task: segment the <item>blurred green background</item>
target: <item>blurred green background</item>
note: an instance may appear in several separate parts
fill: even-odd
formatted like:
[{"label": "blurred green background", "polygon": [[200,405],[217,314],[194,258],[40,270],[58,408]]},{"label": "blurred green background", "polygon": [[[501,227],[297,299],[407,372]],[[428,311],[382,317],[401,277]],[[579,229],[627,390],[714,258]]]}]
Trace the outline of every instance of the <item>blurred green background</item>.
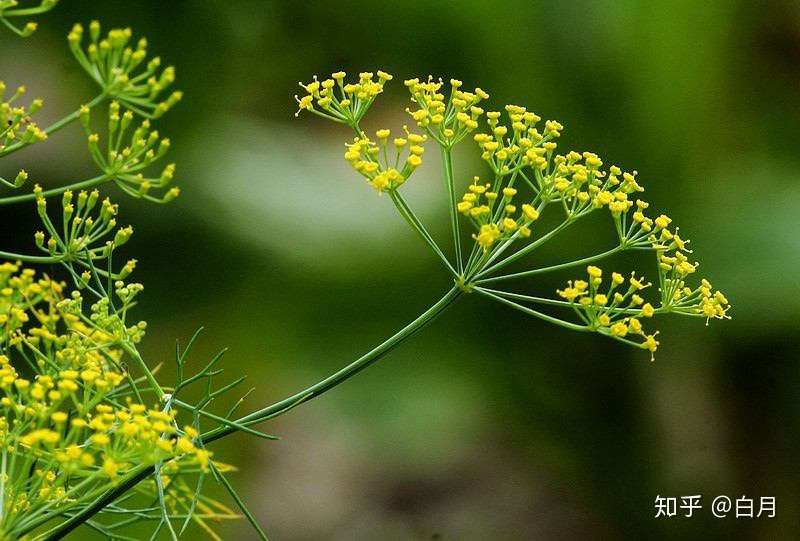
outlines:
[{"label": "blurred green background", "polygon": [[[655,208],[667,209],[693,243],[703,274],[731,298],[733,322],[662,319],[658,359],[593,335],[575,335],[470,295],[385,359],[345,385],[264,427],[284,438],[274,443],[236,435],[216,446],[217,457],[242,468],[232,477],[273,539],[796,539],[800,534],[800,438],[798,317],[800,310],[798,211],[800,200],[800,4],[794,1],[585,1],[333,2],[64,0],[29,41],[0,34],[0,75],[10,85],[26,83],[32,95],[47,97],[40,120],[54,120],[96,93],[67,51],[65,36],[72,23],[96,18],[149,37],[151,51],[175,66],[186,98],[160,125],[172,140],[183,196],[169,207],[155,207],[115,195],[137,232],[126,253],[141,260],[136,277],[148,287],[139,314],[152,325],[143,349],[152,362],[169,359],[175,339],[186,340],[200,324],[207,328],[194,356],[198,365],[224,346],[230,374],[246,373],[254,389],[245,408],[273,402],[319,379],[371,348],[434,302],[450,286],[437,261],[397,217],[388,198],[377,197],[340,159],[348,130],[310,116],[294,119],[296,82],[335,71],[387,70],[397,78],[377,103],[365,127],[409,124],[402,79],[428,75],[455,77],[490,91],[495,104],[517,103],[566,125],[561,147],[597,151],[606,162],[637,170]],[[73,127],[41,145],[2,162],[2,176],[24,164],[34,180],[50,185],[94,176],[80,129]],[[433,153],[404,191],[445,246],[448,223],[437,160]],[[777,497],[777,519],[713,519],[708,505],[718,494]],[[611,245],[611,233],[598,225],[564,238],[539,254],[541,264],[587,255]],[[32,207],[4,208],[3,246],[23,251],[31,247],[36,215]],[[704,495],[704,509],[694,518],[653,519],[655,496]],[[462,183],[485,171],[474,155],[456,156],[456,171]],[[521,283],[527,291],[550,294],[568,275]],[[219,526],[225,539],[252,539],[245,521]],[[649,257],[638,266],[653,272]]]}]

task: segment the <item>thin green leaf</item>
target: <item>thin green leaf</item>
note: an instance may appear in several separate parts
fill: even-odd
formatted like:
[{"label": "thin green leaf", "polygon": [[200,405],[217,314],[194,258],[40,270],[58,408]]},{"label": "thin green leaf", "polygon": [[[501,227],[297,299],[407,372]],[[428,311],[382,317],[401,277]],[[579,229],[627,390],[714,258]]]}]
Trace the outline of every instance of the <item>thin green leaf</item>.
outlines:
[{"label": "thin green leaf", "polygon": [[210,467],[215,476],[227,490],[249,522],[256,531],[259,537],[263,541],[269,541],[267,536],[252,513],[227,479],[211,461]]}]

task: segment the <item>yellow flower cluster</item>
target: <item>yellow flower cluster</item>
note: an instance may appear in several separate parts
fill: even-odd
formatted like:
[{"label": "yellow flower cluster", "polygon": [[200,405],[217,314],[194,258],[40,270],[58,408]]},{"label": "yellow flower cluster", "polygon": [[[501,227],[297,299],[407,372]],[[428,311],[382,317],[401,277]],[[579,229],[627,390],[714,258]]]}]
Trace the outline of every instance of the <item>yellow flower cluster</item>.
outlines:
[{"label": "yellow flower cluster", "polygon": [[[12,153],[79,119],[84,124],[92,157],[103,171],[99,176],[46,191],[36,185],[32,193],[4,198],[6,205],[34,200],[44,229],[34,235],[36,246],[47,255],[3,253],[0,263],[0,539],[59,538],[75,525],[88,524],[110,537],[126,537],[114,527],[129,527],[138,522],[161,518],[154,536],[165,526],[175,536],[172,520],[191,521],[215,536],[204,521],[238,517],[232,511],[199,493],[209,468],[219,480],[225,467],[212,461],[200,435],[201,415],[252,433],[262,434],[202,409],[237,384],[214,389],[212,363],[191,378],[183,379],[182,364],[188,351],[176,355],[181,387],[202,380],[207,392],[198,406],[177,399],[178,385],[166,392],[135,346],[145,335],[147,323],[134,320],[129,312],[137,304],[142,285],[123,281],[136,265],[133,259],[115,273],[113,252],[130,239],[133,229],[117,226],[118,207],[95,191],[76,190],[113,182],[129,195],[163,203],[178,195],[177,188],[168,188],[176,169],[172,163],[155,175],[145,172],[168,151],[170,143],[151,128],[150,119],[160,117],[181,99],[181,92],[165,92],[175,79],[174,67],[161,68],[159,58],[147,59],[147,40],[132,41],[131,29],[115,29],[102,36],[99,23],[91,22],[86,46],[83,26],[75,25],[67,39],[80,65],[101,88],[98,96],[42,131],[33,120],[43,101],[37,99],[23,106],[24,86],[7,96],[5,83],[0,82],[0,157]],[[35,30],[35,22],[18,29],[12,18],[29,18],[51,9],[58,0],[0,0],[0,20],[5,28],[25,36]],[[109,99],[106,142],[90,129],[90,109]],[[23,267],[21,261],[62,268],[76,289],[68,292],[65,284]],[[125,496],[92,509],[91,505],[117,485],[122,487]],[[14,179],[0,179],[0,183],[12,189],[21,187],[29,175],[23,169]],[[61,216],[49,216],[48,199],[61,198]],[[114,513],[120,520],[87,521],[96,512]],[[199,481],[192,489],[184,481],[190,476]],[[144,117],[144,121],[134,123],[134,116]]]},{"label": "yellow flower cluster", "polygon": [[596,153],[571,151],[564,155],[551,155],[556,145],[552,142],[546,142],[539,148],[534,148],[530,153],[530,163],[533,168],[535,188],[545,199],[552,201],[561,201],[569,216],[579,216],[594,209],[607,207],[616,219],[633,207],[634,203],[630,198],[630,194],[644,190],[636,181],[636,172],[623,172],[618,166],[612,166],[606,171],[602,170],[603,161]]},{"label": "yellow flower cluster", "polygon": [[[41,231],[34,234],[37,247],[64,262],[79,262],[86,267],[89,260],[107,258],[112,251],[126,243],[134,233],[132,227],[117,228],[117,220],[118,206],[106,198],[100,202],[98,190],[90,192],[82,191],[75,196],[69,189],[62,195],[62,230],[57,230],[47,213],[47,200],[41,187],[37,184],[34,189],[39,215],[48,235]],[[124,278],[135,268],[135,261],[131,260],[123,268],[118,276]]]},{"label": "yellow flower cluster", "polygon": [[368,183],[379,192],[385,192],[398,189],[422,163],[422,156],[425,150],[424,146],[427,136],[412,133],[404,126],[405,136],[393,138],[390,144],[391,132],[387,129],[381,129],[376,132],[377,143],[363,135],[355,138],[352,143],[348,144],[344,157],[356,171],[366,178]]},{"label": "yellow flower cluster", "polygon": [[[691,306],[706,318],[707,323],[710,318],[723,319],[730,319],[727,313],[730,307],[729,302],[723,293],[718,290],[714,291],[710,282],[702,278],[700,286],[695,289],[696,293],[691,291],[683,291],[683,295],[680,300],[684,305]],[[697,302],[691,305],[693,295],[696,295]]]},{"label": "yellow flower cluster", "polygon": [[[581,153],[572,151],[563,156],[559,155],[555,157],[553,174],[548,183],[561,198],[568,200],[576,199],[579,205],[586,205],[591,203],[594,208],[601,208],[606,206],[614,212],[627,210],[631,204],[628,200],[626,190],[614,190],[616,176],[612,174],[606,178],[606,173],[600,169],[604,163],[596,154],[588,152]],[[619,169],[612,165],[612,171]]]},{"label": "yellow flower cluster", "polygon": [[700,284],[693,289],[686,285],[685,276],[693,271],[697,264],[692,264],[685,260],[686,256],[677,251],[674,256],[660,255],[659,274],[661,285],[662,304],[670,311],[705,317],[707,322],[710,318],[721,319],[730,319],[727,313],[730,308],[729,302],[722,292],[713,290],[712,284],[705,279],[701,279]]},{"label": "yellow flower cluster", "polygon": [[692,252],[687,247],[690,241],[680,237],[677,227],[670,229],[673,220],[663,214],[654,219],[645,218],[641,212],[647,205],[637,200],[639,210],[633,214],[633,222],[639,224],[643,231],[651,232],[647,237],[647,241],[656,252],[662,305],[671,311],[693,315],[701,315],[707,318],[725,319],[730,306],[724,294],[719,291],[713,291],[710,283],[704,279],[693,289],[687,286],[686,279],[689,275],[696,273],[699,263],[690,261],[688,255]]},{"label": "yellow flower cluster", "polygon": [[[599,291],[603,278],[603,270],[594,266],[587,267],[588,280],[569,281],[565,288],[557,291],[558,295],[578,309],[578,314],[588,327],[602,333],[624,341],[625,337],[630,334],[640,335],[645,339],[638,345],[655,353],[659,342],[654,338],[658,332],[648,335],[643,332],[639,318],[650,318],[658,314],[675,313],[718,319],[728,318],[727,313],[730,307],[727,298],[719,291],[714,291],[710,283],[704,278],[695,290],[685,286],[684,275],[694,271],[687,268],[691,266],[684,258],[660,255],[660,259],[667,257],[672,263],[661,268],[660,277],[661,306],[655,307],[640,296],[639,292],[651,285],[632,274],[628,281],[627,290],[623,292],[625,279],[620,273],[612,273],[610,285],[606,291]],[[684,269],[679,268],[684,264],[688,266]]]},{"label": "yellow flower cluster", "polygon": [[7,147],[12,145],[21,146],[27,145],[47,139],[47,134],[30,118],[43,106],[43,100],[35,99],[26,107],[17,103],[26,92],[26,86],[20,86],[10,96],[6,96],[6,84],[0,80],[0,156]]},{"label": "yellow flower cluster", "polygon": [[[657,333],[645,334],[640,321],[658,314],[675,313],[710,318],[727,318],[728,300],[705,280],[693,289],[685,284],[687,277],[697,271],[698,263],[689,260],[688,242],[665,214],[647,213],[651,205],[639,195],[644,191],[636,171],[626,171],[615,165],[605,166],[602,158],[593,152],[556,152],[564,126],[554,120],[543,121],[539,115],[519,105],[509,104],[502,110],[485,110],[483,101],[490,97],[481,88],[466,92],[461,81],[452,78],[449,85],[431,76],[405,80],[413,105],[406,110],[425,134],[439,145],[442,155],[443,177],[447,191],[455,258],[452,262],[398,193],[391,196],[396,208],[452,273],[458,286],[467,291],[476,291],[546,321],[574,330],[591,330],[654,352],[658,348]],[[375,84],[370,73],[361,75],[358,85],[344,85],[342,72],[325,81],[302,85],[309,95],[297,99],[302,109],[350,126],[357,136],[347,147],[345,158],[379,193],[395,191],[421,162],[423,135],[396,139],[390,159],[389,130],[378,130],[376,143],[367,137],[358,123],[390,77],[385,75]],[[628,250],[653,251],[657,260],[661,300],[657,307],[641,298],[640,291],[649,285],[633,274],[628,278],[613,272],[608,287],[601,291],[604,275],[599,267],[589,266],[589,279],[571,281],[557,293],[564,301],[487,288],[489,283],[511,280],[584,265]],[[620,241],[613,248],[577,260],[500,275],[500,270],[521,259],[586,215],[607,208]],[[459,201],[456,192],[453,146],[470,134],[492,174],[486,183],[476,176]],[[552,205],[564,213],[562,222],[518,248],[512,242],[532,237],[532,223]],[[519,302],[574,308],[583,324],[576,324],[535,310]],[[470,254],[462,258],[460,214],[472,223],[474,244]],[[400,152],[408,146],[409,153],[404,163]]]},{"label": "yellow flower cluster", "polygon": [[[196,444],[198,433],[192,426],[179,429],[173,411],[147,406],[127,394],[137,394],[135,380],[126,372],[126,344],[140,340],[146,326],[143,322],[126,327],[124,315],[142,286],[117,282],[115,292],[123,305],[122,309],[110,310],[108,298],[103,298],[92,306],[88,314],[84,313],[82,296],[76,292],[64,299],[64,286],[45,277],[37,280],[35,272],[12,263],[3,263],[0,267],[0,347],[5,353],[0,354],[0,443],[5,471],[2,484],[4,525],[8,527],[27,513],[70,504],[74,488],[80,485],[82,494],[104,490],[134,467],[171,461],[172,468],[207,468],[211,454]],[[24,372],[18,368],[20,362],[25,366]]]},{"label": "yellow flower cluster", "polygon": [[447,98],[441,91],[444,82],[440,79],[435,81],[431,75],[427,80],[422,82],[417,78],[406,80],[405,84],[411,95],[411,101],[416,104],[417,110],[406,109],[419,127],[423,129],[442,145],[449,148],[453,146],[478,127],[478,120],[485,111],[477,105],[482,101],[490,98],[488,94],[478,87],[472,92],[461,90],[463,83],[455,79],[450,79],[450,92]]},{"label": "yellow flower cluster", "polygon": [[[129,110],[122,111],[119,102],[113,101],[109,104],[108,121],[108,149],[106,153],[100,151],[100,136],[91,129],[90,109],[85,106],[80,109],[79,117],[88,137],[88,146],[93,160],[104,173],[118,181],[117,185],[128,195],[157,203],[168,203],[180,195],[180,189],[176,187],[167,189],[173,181],[176,167],[174,163],[167,164],[157,177],[145,176],[144,171],[165,156],[171,145],[170,139],[161,137],[157,130],[152,129],[150,120],[145,119],[133,130],[134,114]],[[168,189],[158,198],[150,195],[151,191]]]},{"label": "yellow flower cluster", "polygon": [[478,231],[473,237],[478,244],[484,251],[488,251],[496,242],[509,239],[516,235],[526,239],[531,236],[530,224],[539,218],[539,211],[529,203],[522,204],[519,208],[513,203],[518,191],[512,187],[504,187],[500,193],[491,190],[490,184],[481,184],[479,177],[475,177],[473,181],[457,206],[458,211],[469,218]]},{"label": "yellow flower cluster", "polygon": [[0,263],[0,351],[14,344],[22,327],[29,323],[32,317],[37,321],[49,321],[52,317],[50,310],[42,311],[37,308],[41,303],[49,307],[59,300],[64,285],[45,277],[37,280],[35,270],[22,268],[17,264],[9,262]]},{"label": "yellow flower cluster", "polygon": [[[644,282],[633,273],[627,280],[627,288],[625,277],[619,273],[613,272],[608,287],[601,291],[603,280],[603,270],[595,266],[587,266],[588,280],[569,281],[567,287],[557,291],[558,295],[575,307],[579,316],[589,328],[601,333],[648,350],[654,353],[660,343],[655,338],[658,333],[646,334],[639,318],[651,318],[658,312],[638,294],[652,284]],[[630,336],[640,336],[642,340],[638,342],[630,340]]]},{"label": "yellow flower cluster", "polygon": [[544,170],[556,146],[552,139],[559,137],[563,127],[557,121],[546,121],[543,134],[535,127],[542,118],[523,107],[515,105],[507,105],[505,109],[512,128],[500,124],[501,113],[495,110],[485,113],[489,131],[475,134],[473,138],[482,152],[481,156],[488,164],[496,175],[503,176],[517,171],[524,166],[529,166],[536,170]]},{"label": "yellow flower cluster", "polygon": [[175,81],[175,69],[170,65],[159,72],[161,61],[157,56],[145,64],[147,56],[147,40],[143,38],[139,39],[135,47],[130,46],[132,32],[130,28],[110,30],[101,40],[101,28],[99,22],[93,20],[89,26],[89,45],[83,49],[84,27],[77,23],[67,37],[73,54],[86,72],[110,96],[124,103],[130,109],[143,117],[156,118],[163,115],[182,99],[182,92],[174,91],[166,99],[160,100],[159,96]]},{"label": "yellow flower cluster", "polygon": [[363,117],[378,95],[383,92],[384,84],[393,78],[391,74],[378,70],[376,79],[374,72],[363,72],[359,74],[357,82],[345,82],[346,74],[340,71],[332,74],[330,78],[319,81],[315,75],[310,83],[298,83],[308,93],[302,97],[294,96],[299,108],[296,117],[303,109],[335,121],[348,124],[355,127]]},{"label": "yellow flower cluster", "polygon": [[[642,193],[644,189],[637,180],[637,171],[625,172],[613,164],[607,171],[602,169],[603,161],[598,155],[590,152],[579,153],[572,151],[564,155],[551,156],[547,149],[553,150],[556,143],[546,142],[540,147],[533,148],[530,153],[532,157],[527,164],[533,167],[533,179],[530,183],[539,197],[547,201],[561,201],[568,217],[580,217],[596,209],[607,208],[611,213],[620,240],[628,247],[651,246],[658,249],[684,249],[688,241],[681,238],[676,228],[673,232],[668,227],[672,220],[663,214],[654,219],[645,215],[650,203],[643,200],[632,198],[633,194]],[[521,169],[520,174],[526,179],[530,179]]]}]

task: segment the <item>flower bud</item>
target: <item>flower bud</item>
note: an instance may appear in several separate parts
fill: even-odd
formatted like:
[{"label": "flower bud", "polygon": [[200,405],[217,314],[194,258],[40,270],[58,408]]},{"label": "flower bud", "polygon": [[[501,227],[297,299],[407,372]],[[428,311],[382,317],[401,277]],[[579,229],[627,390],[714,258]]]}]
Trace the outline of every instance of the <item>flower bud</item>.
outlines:
[{"label": "flower bud", "polygon": [[21,187],[26,182],[28,178],[28,173],[24,170],[20,170],[20,171],[17,175],[14,181],[14,186],[17,188]]}]

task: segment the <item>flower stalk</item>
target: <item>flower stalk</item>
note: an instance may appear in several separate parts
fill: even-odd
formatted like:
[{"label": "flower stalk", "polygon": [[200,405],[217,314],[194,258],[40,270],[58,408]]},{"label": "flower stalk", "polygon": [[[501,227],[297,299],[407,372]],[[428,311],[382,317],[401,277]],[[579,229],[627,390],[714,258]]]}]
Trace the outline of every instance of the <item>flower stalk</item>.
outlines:
[{"label": "flower stalk", "polygon": [[444,174],[443,175],[448,196],[449,204],[449,210],[455,257],[457,270],[460,276],[463,272],[463,266],[457,205],[452,157],[452,152],[449,148],[442,146],[441,151]]}]

